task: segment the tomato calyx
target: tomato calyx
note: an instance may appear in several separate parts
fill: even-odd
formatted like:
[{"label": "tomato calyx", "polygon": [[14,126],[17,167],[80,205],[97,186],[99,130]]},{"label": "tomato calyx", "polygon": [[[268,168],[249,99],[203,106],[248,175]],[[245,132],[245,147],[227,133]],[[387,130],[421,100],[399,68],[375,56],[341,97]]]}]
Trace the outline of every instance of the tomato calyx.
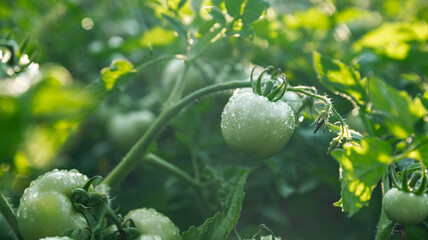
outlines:
[{"label": "tomato calyx", "polygon": [[[278,69],[272,68],[274,67],[269,67],[261,72],[256,80],[254,80],[254,72],[256,68],[253,68],[250,75],[250,80],[252,83],[252,88],[254,93],[258,95],[266,97],[270,102],[275,102],[281,99],[285,94],[288,82],[287,80],[287,76]],[[271,74],[271,78],[264,83],[262,82],[263,76],[267,72]]]},{"label": "tomato calyx", "polygon": [[[411,193],[413,193],[417,195],[421,195],[425,193],[427,182],[427,178],[426,169],[425,167],[422,163],[422,168],[420,172],[418,171],[414,173],[413,173],[412,177],[409,182],[408,176],[408,172],[407,168],[405,168],[402,174],[402,179],[401,184],[397,178],[397,174],[394,168],[390,168],[390,178],[393,185],[395,187],[400,190],[404,192]],[[420,183],[417,187],[417,183],[420,179]]]},{"label": "tomato calyx", "polygon": [[[85,218],[88,224],[88,228],[82,229],[75,229],[67,231],[65,234],[75,239],[83,240],[92,239],[135,239],[140,235],[139,231],[135,228],[135,224],[129,220],[124,220],[111,209],[110,204],[109,197],[107,194],[94,191],[96,185],[100,184],[102,181],[102,177],[96,176],[87,181],[83,188],[76,188],[72,190],[71,199],[72,204],[75,210],[81,213]],[[115,230],[108,232],[106,229],[106,223],[108,220],[116,226]]]}]

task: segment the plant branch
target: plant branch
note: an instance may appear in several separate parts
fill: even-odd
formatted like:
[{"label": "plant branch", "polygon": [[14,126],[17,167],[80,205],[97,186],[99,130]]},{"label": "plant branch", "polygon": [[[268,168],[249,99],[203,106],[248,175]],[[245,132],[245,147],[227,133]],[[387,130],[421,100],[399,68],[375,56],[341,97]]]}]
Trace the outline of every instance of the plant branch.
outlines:
[{"label": "plant branch", "polygon": [[176,166],[161,158],[154,154],[150,153],[145,156],[143,162],[146,163],[150,164],[165,170],[167,171],[179,179],[185,182],[191,186],[196,189],[198,189],[202,186],[197,182],[188,174]]},{"label": "plant branch", "polygon": [[216,84],[202,88],[190,94],[179,101],[174,105],[165,108],[161,113],[156,120],[140,139],[136,143],[122,160],[109,174],[105,179],[104,183],[109,186],[116,186],[130,173],[139,162],[139,156],[144,155],[153,141],[154,141],[163,128],[168,124],[171,119],[177,115],[186,107],[194,101],[206,95],[216,92],[231,89],[246,87],[251,87],[251,82],[245,80],[241,81],[234,81]]}]

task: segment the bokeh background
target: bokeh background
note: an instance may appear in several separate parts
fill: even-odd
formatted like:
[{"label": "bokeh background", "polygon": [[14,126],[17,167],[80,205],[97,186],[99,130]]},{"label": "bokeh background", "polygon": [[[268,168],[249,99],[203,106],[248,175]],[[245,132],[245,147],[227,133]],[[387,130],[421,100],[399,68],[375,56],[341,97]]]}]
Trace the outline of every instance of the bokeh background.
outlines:
[{"label": "bokeh background", "polygon": [[[101,0],[97,1],[77,0],[1,0],[0,5],[0,38],[10,36],[18,43],[29,37],[28,51],[37,53],[36,62],[21,75],[26,87],[8,88],[3,82],[9,77],[3,73],[0,82],[0,190],[8,196],[15,207],[19,205],[19,197],[32,180],[42,173],[55,168],[75,168],[89,176],[98,175],[105,176],[123,157],[136,139],[130,133],[144,131],[159,111],[168,95],[176,69],[167,61],[161,61],[134,75],[128,84],[106,96],[85,93],[82,89],[100,80],[100,70],[118,58],[128,59],[136,67],[156,56],[184,54],[186,45],[161,15],[167,8],[174,9],[180,1],[130,0]],[[317,51],[354,67],[365,77],[375,73],[391,85],[412,94],[428,87],[428,2],[424,0],[311,0],[269,0],[271,6],[261,19],[252,24],[256,36],[251,40],[240,37],[228,36],[219,40],[197,60],[196,83],[189,91],[210,83],[248,79],[249,64],[279,67],[286,72],[291,85],[307,85],[317,87],[319,92],[331,96],[338,111],[347,118],[351,127],[364,132],[361,122],[353,121],[352,106],[347,100],[323,88],[319,83],[312,65],[312,52]],[[285,149],[272,158],[262,161],[244,155],[229,148],[222,138],[220,130],[220,115],[231,93],[227,91],[202,99],[184,111],[165,128],[157,140],[156,154],[194,175],[202,174],[205,166],[240,165],[258,168],[248,179],[242,213],[237,226],[238,233],[247,238],[263,223],[284,239],[338,239],[342,240],[373,239],[380,211],[381,197],[379,186],[375,191],[369,205],[350,218],[332,203],[340,200],[339,164],[325,152],[333,135],[321,131],[314,136],[310,119],[302,122]],[[112,192],[120,212],[124,214],[132,208],[152,207],[169,216],[183,232],[192,225],[199,225],[218,210],[214,187],[207,188],[204,194],[209,197],[211,208],[205,209],[194,202],[195,194],[189,186],[160,169],[147,165],[140,165],[127,178],[125,182]],[[209,18],[204,9],[211,1],[189,0],[175,15],[184,23],[200,19],[201,24]],[[426,233],[416,226],[408,233],[416,239],[427,239]],[[145,116],[139,123],[140,130],[126,129],[137,116]],[[0,239],[8,239],[7,231],[0,231]],[[125,136],[119,134],[127,131],[131,132]]]}]

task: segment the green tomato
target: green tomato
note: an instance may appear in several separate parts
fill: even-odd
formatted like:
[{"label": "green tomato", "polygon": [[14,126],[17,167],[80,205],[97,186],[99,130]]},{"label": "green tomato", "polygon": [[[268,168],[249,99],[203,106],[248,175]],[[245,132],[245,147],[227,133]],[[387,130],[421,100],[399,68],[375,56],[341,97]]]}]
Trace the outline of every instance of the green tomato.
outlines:
[{"label": "green tomato", "polygon": [[396,188],[392,188],[385,194],[383,200],[383,204],[384,210],[389,219],[395,222],[402,224],[415,224],[419,223],[425,219],[428,215],[428,198],[425,194],[419,195],[413,194],[415,193],[404,192]]},{"label": "green tomato", "polygon": [[281,99],[281,100],[285,102],[290,106],[294,113],[296,113],[303,105],[303,98],[296,93],[297,92],[287,91]]},{"label": "green tomato", "polygon": [[150,239],[159,240],[180,240],[181,238],[179,230],[169,218],[162,214],[151,208],[141,208],[130,211],[125,217],[125,219],[132,219],[134,222],[138,230],[142,234],[139,239],[143,239],[146,240]]},{"label": "green tomato", "polygon": [[266,97],[260,96],[252,92],[244,92],[235,95],[230,98],[223,111],[221,117],[221,128],[222,134],[226,142],[233,148],[244,153],[246,153],[258,158],[267,158],[272,156],[278,152],[287,144],[293,133],[295,126],[295,119],[294,114],[290,106],[286,103],[281,101],[273,102],[269,101]]},{"label": "green tomato", "polygon": [[36,180],[31,182],[30,186],[25,190],[20,202],[17,212],[17,220],[19,229],[22,235],[25,240],[37,240],[41,238],[62,235],[66,229],[77,229],[87,227],[87,222],[83,215],[75,210],[70,199],[71,195],[73,189],[83,187],[88,180],[88,178],[75,170],[68,171],[56,169],[41,176]]},{"label": "green tomato", "polygon": [[147,110],[138,111],[123,114],[121,113],[117,113],[110,117],[108,121],[107,126],[108,134],[113,143],[123,149],[129,149],[147,130],[154,121],[155,117],[153,113]]},{"label": "green tomato", "polygon": [[[202,63],[195,63],[187,70],[185,82],[186,80],[185,88],[183,92],[185,94],[189,93],[205,86],[209,83],[210,77],[214,76],[214,70],[208,64]],[[177,59],[172,59],[166,66],[163,71],[162,78],[162,83],[164,90],[171,91],[174,86],[175,82],[181,77],[185,69],[185,65],[184,61]]]}]

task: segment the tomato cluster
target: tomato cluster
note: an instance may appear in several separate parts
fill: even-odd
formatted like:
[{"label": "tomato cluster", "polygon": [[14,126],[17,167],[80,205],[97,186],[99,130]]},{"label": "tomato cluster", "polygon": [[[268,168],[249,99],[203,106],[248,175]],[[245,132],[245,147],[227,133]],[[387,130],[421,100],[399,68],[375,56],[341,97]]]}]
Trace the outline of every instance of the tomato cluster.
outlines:
[{"label": "tomato cluster", "polygon": [[[80,230],[81,232],[90,228],[89,217],[76,209],[76,203],[73,198],[76,189],[81,190],[92,182],[84,175],[75,170],[54,170],[41,176],[36,180],[31,183],[22,196],[17,213],[17,218],[18,226],[24,240],[67,240],[74,239],[64,235],[67,235]],[[137,235],[131,232],[128,234],[124,231],[118,231],[116,225],[106,228],[104,236],[113,236],[113,239],[134,239],[136,236],[139,239],[150,239],[177,240],[181,239],[179,230],[169,218],[153,209],[142,208],[131,211],[127,214],[120,227],[132,222],[135,227],[129,229],[138,231]],[[80,234],[79,238],[86,239],[84,234]],[[89,192],[95,191],[92,187]]]}]

